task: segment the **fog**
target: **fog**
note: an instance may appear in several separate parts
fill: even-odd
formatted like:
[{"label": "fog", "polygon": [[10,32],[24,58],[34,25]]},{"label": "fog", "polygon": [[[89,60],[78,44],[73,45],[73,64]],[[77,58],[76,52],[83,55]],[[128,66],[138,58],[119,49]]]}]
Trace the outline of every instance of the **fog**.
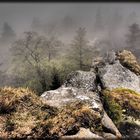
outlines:
[{"label": "fog", "polygon": [[[85,26],[86,28],[90,35],[91,33],[91,38],[93,38],[94,32],[94,25],[95,21],[96,13],[100,8],[100,12],[102,17],[102,21],[104,25],[108,29],[114,23],[118,26],[115,22],[119,22],[117,23],[120,24],[120,29],[123,25],[132,24],[128,21],[134,22],[134,20],[139,20],[139,14],[140,10],[139,7],[139,3],[87,3],[10,3],[1,3],[0,6],[0,27],[2,28],[3,21],[4,22],[8,22],[13,28],[16,32],[17,34],[21,33],[26,30],[30,30],[31,24],[33,19],[38,17],[42,25],[51,24],[59,28],[55,30],[58,30],[61,34],[61,36],[67,36],[74,33],[75,29],[76,28],[80,26]],[[116,12],[122,16],[121,21],[115,21],[115,17]],[[67,26],[67,21],[65,21],[65,17],[69,17],[70,19],[71,25],[69,22]],[[135,17],[131,17],[131,13],[135,12]],[[68,28],[71,31],[69,32],[64,31]],[[133,21],[130,20],[133,19]]]},{"label": "fog", "polygon": [[[101,38],[106,38],[113,41],[112,47],[116,48],[120,46],[120,48],[125,46],[125,35],[128,31],[128,26],[135,22],[140,23],[140,12],[139,3],[0,3],[0,32],[2,35],[3,29],[3,25],[6,21],[9,24],[16,34],[16,38],[20,38],[23,32],[33,30],[41,33],[47,35],[53,34],[57,35],[59,39],[65,43],[69,44],[73,38],[76,30],[80,27],[85,27],[87,32],[87,37],[91,43],[93,43]],[[12,43],[7,40],[3,43],[0,42],[0,63],[4,63],[3,67],[7,68],[7,67],[10,62],[10,56],[9,49]]]}]

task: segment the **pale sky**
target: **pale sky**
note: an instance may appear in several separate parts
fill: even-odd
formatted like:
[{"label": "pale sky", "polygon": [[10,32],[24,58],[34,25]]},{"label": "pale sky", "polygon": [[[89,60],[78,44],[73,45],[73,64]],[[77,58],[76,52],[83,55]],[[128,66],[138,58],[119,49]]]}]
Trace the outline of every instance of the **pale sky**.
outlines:
[{"label": "pale sky", "polygon": [[9,22],[14,29],[18,31],[20,31],[28,29],[34,17],[39,17],[42,21],[47,22],[54,22],[52,21],[58,22],[66,16],[70,16],[74,19],[77,24],[87,26],[92,26],[96,12],[97,9],[100,8],[102,12],[104,18],[109,18],[110,14],[114,11],[118,9],[118,11],[122,12],[123,16],[126,17],[132,12],[135,11],[139,17],[140,13],[140,3],[0,3],[0,28],[2,25],[4,21]]}]

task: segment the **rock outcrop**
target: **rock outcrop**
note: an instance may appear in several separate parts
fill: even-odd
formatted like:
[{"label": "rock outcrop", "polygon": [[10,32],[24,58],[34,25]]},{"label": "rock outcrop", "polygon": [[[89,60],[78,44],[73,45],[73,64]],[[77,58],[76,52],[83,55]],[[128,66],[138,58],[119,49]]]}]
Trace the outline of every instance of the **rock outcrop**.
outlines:
[{"label": "rock outcrop", "polygon": [[[101,119],[100,123],[103,130],[104,129],[110,132],[112,136],[116,137],[121,137],[121,135],[120,133],[114,124],[108,116],[104,110],[102,103],[100,99],[99,93],[97,91],[97,83],[96,74],[93,72],[88,72],[76,71],[74,74],[74,72],[68,76],[68,78],[64,84],[59,88],[55,90],[47,91],[41,95],[42,98],[46,100],[49,105],[57,107],[62,107],[70,103],[79,101],[85,104],[87,103],[91,109],[95,111],[95,114],[100,114],[100,119]],[[74,135],[76,136],[69,136],[77,139],[78,135],[80,139],[80,135],[78,134]],[[102,130],[102,133],[104,132],[105,137],[106,135],[106,131]],[[96,138],[96,135],[94,134],[93,133],[92,137]],[[102,136],[99,135],[98,137],[102,137],[104,135],[102,134]],[[69,138],[68,135],[67,137]],[[92,133],[91,131],[90,133]]]},{"label": "rock outcrop", "polygon": [[93,65],[90,71],[76,71],[69,74],[66,80],[62,86],[56,90],[52,90],[44,92],[41,97],[34,95],[36,94],[28,89],[20,88],[0,88],[0,136],[6,139],[11,138],[38,139],[38,138],[51,139],[83,139],[116,139],[124,137],[125,138],[140,138],[140,70],[140,66],[135,57],[132,53],[125,50],[126,51],[116,52],[118,53],[112,52],[108,54],[107,58],[100,58],[93,61]]},{"label": "rock outcrop", "polygon": [[[92,66],[91,71],[87,72],[83,71],[79,71],[73,72],[72,73],[68,75],[68,77],[62,86],[58,89],[50,91],[45,91],[47,92],[43,93],[41,97],[49,103],[49,105],[60,107],[62,107],[70,103],[79,101],[83,103],[87,103],[91,109],[95,111],[95,113],[100,114],[100,119],[101,119],[100,123],[102,128],[101,134],[97,131],[93,132],[88,128],[80,128],[80,129],[77,133],[77,134],[69,136],[63,136],[63,138],[80,138],[81,136],[85,138],[86,135],[90,133],[91,138],[98,138],[96,137],[105,138],[114,138],[121,137],[121,135],[119,131],[115,125],[111,119],[104,109],[105,108],[106,109],[105,103],[102,102],[104,102],[102,98],[102,96],[107,96],[101,93],[105,90],[124,89],[123,93],[125,89],[131,91],[131,90],[135,92],[140,93],[140,79],[139,75],[140,71],[140,66],[135,57],[131,52],[124,50],[125,51],[117,52],[118,53],[113,52],[109,53],[107,57],[105,58],[100,57],[99,59],[93,61],[93,65]],[[114,98],[113,101],[110,101],[110,105],[114,111],[115,112],[116,107],[120,106]],[[123,103],[120,105],[121,109],[121,105],[125,105]],[[125,115],[127,119],[127,115],[125,114]],[[130,94],[130,96],[134,96],[132,95]],[[139,100],[136,96],[135,100],[136,98]],[[116,97],[118,97],[117,94]],[[139,135],[138,133],[137,136]]]},{"label": "rock outcrop", "polygon": [[82,71],[78,70],[80,71],[76,71],[69,74],[63,86],[68,87],[72,87],[83,88],[87,90],[88,91],[96,91],[97,89],[96,78],[96,74],[94,72],[90,71],[91,72]]},{"label": "rock outcrop", "polygon": [[138,76],[134,73],[125,67],[122,66],[119,61],[117,61],[113,64],[107,64],[103,67],[99,67],[98,70],[98,75],[100,79],[102,86],[102,88],[114,89],[115,88],[122,88],[131,89],[135,91],[140,93],[140,81]]},{"label": "rock outcrop", "polygon": [[79,88],[81,89],[74,87],[61,87],[56,90],[47,91],[42,94],[41,97],[46,100],[49,105],[54,106],[59,108],[65,105],[70,102],[79,100],[82,101],[88,102],[92,107],[93,109],[97,110],[102,111],[103,107],[102,108],[102,103],[101,103],[99,95],[95,92],[88,91],[83,88]]}]

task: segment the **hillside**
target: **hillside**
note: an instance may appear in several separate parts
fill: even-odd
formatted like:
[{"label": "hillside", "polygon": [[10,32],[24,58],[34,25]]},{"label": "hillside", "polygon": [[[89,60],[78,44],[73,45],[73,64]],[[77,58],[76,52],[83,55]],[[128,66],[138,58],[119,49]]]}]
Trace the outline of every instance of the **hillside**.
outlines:
[{"label": "hillside", "polygon": [[90,71],[75,71],[69,74],[66,80],[62,86],[56,90],[52,90],[44,92],[41,96],[37,96],[35,92],[28,89],[21,88],[17,88],[5,87],[0,89],[0,136],[6,139],[17,138],[34,139],[32,138],[53,139],[80,139],[87,138],[101,139],[136,138],[140,138],[140,77],[140,67],[139,63],[134,55],[130,51],[124,50],[120,52],[113,52],[109,54],[108,58],[101,58],[93,61],[92,67]]}]

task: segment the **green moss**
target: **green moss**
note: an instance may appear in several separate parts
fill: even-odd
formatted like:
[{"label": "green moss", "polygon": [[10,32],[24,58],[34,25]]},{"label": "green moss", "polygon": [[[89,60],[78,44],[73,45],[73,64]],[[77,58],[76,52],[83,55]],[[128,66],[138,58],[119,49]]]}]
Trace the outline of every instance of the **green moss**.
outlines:
[{"label": "green moss", "polygon": [[113,121],[116,125],[117,124],[122,120],[122,110],[121,106],[112,99],[109,94],[109,91],[105,90],[107,91],[104,91],[104,95],[103,100],[104,98],[104,106],[106,111],[109,116]]},{"label": "green moss", "polygon": [[134,91],[130,89],[120,88],[115,88],[117,89],[109,90],[104,90],[103,93],[104,104],[105,108],[108,113],[108,114],[113,121],[116,122],[116,120],[121,120],[121,118],[123,119],[121,114],[123,113],[123,115],[127,116],[131,116],[135,118],[135,119],[139,119],[140,113],[140,94],[139,94]]},{"label": "green moss", "polygon": [[132,94],[138,96],[140,96],[140,94],[130,89],[124,88],[116,88],[111,91],[116,92],[120,92]]}]

